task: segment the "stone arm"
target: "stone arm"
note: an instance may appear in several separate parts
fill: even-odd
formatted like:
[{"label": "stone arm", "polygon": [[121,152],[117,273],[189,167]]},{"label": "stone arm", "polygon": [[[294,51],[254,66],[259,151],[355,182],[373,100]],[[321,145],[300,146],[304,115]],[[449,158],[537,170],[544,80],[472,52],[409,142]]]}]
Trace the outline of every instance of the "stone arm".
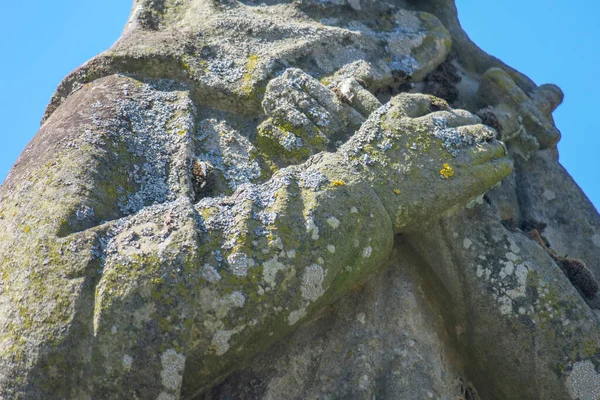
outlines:
[{"label": "stone arm", "polygon": [[[318,312],[383,264],[391,252],[394,234],[414,227],[454,207],[459,207],[483,193],[511,170],[511,163],[505,158],[503,146],[491,140],[489,129],[477,124],[477,118],[461,110],[430,113],[432,98],[420,95],[402,95],[374,113],[354,136],[336,152],[317,154],[303,164],[282,169],[267,184],[243,189],[227,200],[205,199],[195,206],[211,243],[219,243],[225,254],[207,254],[202,260],[201,275],[205,282],[201,289],[196,337],[204,353],[192,355],[201,371],[212,374],[262,349],[287,332],[299,321]],[[464,143],[455,142],[461,149],[448,149],[432,133],[441,121]],[[446,179],[439,170],[452,171]],[[184,381],[184,394],[192,383]],[[449,150],[458,151],[456,158]]]},{"label": "stone arm", "polygon": [[2,187],[1,269],[5,283],[1,290],[0,381],[2,395],[51,398],[129,397],[169,399],[194,395],[293,329],[295,324],[326,306],[379,266],[391,250],[393,235],[479,196],[510,172],[511,166],[501,146],[475,116],[463,111],[431,111],[437,102],[429,96],[403,94],[370,116],[358,133],[335,152],[316,154],[304,163],[279,170],[266,183],[242,185],[231,197],[205,198],[194,204],[190,159],[195,110],[184,89],[167,82],[142,83],[125,77],[108,77],[80,90],[47,122]]},{"label": "stone arm", "polygon": [[[502,158],[505,150],[496,142],[488,143],[490,131],[477,123],[476,117],[462,111],[430,113],[431,97],[405,94],[373,114],[357,134],[336,152],[317,154],[304,163],[282,169],[264,184],[242,186],[231,197],[203,199],[191,208],[186,201],[169,209],[144,212],[136,216],[109,243],[104,274],[98,286],[98,302],[109,306],[97,308],[99,342],[107,340],[106,370],[120,370],[123,358],[129,353],[145,353],[125,348],[115,351],[114,343],[143,343],[149,355],[162,354],[161,363],[151,368],[152,359],[130,361],[141,378],[154,371],[156,386],[151,393],[181,393],[184,398],[204,390],[230,371],[292,330],[298,322],[313,315],[355,285],[380,266],[390,253],[394,234],[429,219],[454,206],[460,206],[482,193],[512,170],[510,162]],[[156,300],[151,311],[139,310],[136,314],[148,316],[142,330],[119,326],[126,319],[122,310],[134,310],[139,299],[132,292]],[[444,146],[441,139],[432,136],[435,124],[441,124],[464,142]],[[124,255],[140,266],[132,276],[125,278],[120,261]],[[175,383],[170,386],[161,378],[164,370],[176,370]],[[148,336],[145,324],[158,324],[158,331]],[[454,175],[444,179],[441,173],[445,163]],[[150,387],[148,381],[131,383],[131,388]],[[465,147],[456,158],[450,152],[460,150],[453,145]],[[162,251],[165,261],[153,260]]]}]

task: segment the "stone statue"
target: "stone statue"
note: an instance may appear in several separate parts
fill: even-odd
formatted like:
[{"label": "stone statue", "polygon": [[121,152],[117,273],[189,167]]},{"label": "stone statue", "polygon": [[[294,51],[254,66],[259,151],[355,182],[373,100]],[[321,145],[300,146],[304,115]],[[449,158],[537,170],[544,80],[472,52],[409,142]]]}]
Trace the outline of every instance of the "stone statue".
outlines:
[{"label": "stone statue", "polygon": [[0,190],[0,397],[29,399],[328,398],[597,398],[600,393],[597,299],[600,250],[600,217],[555,159],[559,134],[550,115],[562,100],[562,91],[553,85],[540,86],[475,47],[460,28],[452,1],[385,1],[380,0],[239,2],[199,0],[136,0],[125,32],[113,48],[86,63],[63,80],[47,109],[40,131],[20,157]]}]

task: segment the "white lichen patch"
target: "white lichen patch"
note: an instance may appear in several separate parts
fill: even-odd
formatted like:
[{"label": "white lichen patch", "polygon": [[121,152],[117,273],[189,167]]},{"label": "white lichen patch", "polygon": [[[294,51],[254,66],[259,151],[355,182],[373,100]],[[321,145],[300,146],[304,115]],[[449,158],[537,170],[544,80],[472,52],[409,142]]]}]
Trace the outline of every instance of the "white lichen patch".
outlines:
[{"label": "white lichen patch", "polygon": [[232,255],[228,256],[227,261],[230,265],[231,271],[234,275],[243,277],[247,275],[248,268],[254,266],[254,261],[250,258],[248,258],[246,254],[239,252],[231,254]]},{"label": "white lichen patch", "polygon": [[308,218],[305,220],[307,232],[311,234],[311,239],[316,240],[318,240],[320,236],[319,235],[319,229],[312,218]]},{"label": "white lichen patch", "polygon": [[485,273],[485,269],[481,265],[477,265],[476,270],[476,276],[479,278],[483,277],[484,273]]},{"label": "white lichen patch", "polygon": [[257,216],[259,220],[263,225],[268,226],[274,225],[277,218],[278,214],[277,212],[267,212],[263,210],[259,212]]},{"label": "white lichen patch", "polygon": [[554,191],[547,189],[545,189],[543,193],[543,196],[546,200],[551,201],[555,199],[556,199],[556,194]]},{"label": "white lichen patch", "polygon": [[276,282],[275,281],[276,276],[278,271],[286,269],[286,265],[279,261],[277,256],[263,263],[263,279],[271,288],[275,287]]},{"label": "white lichen patch", "polygon": [[469,238],[465,238],[463,241],[463,248],[466,250],[468,250],[471,246],[473,243]]},{"label": "white lichen patch", "polygon": [[295,324],[302,318],[306,315],[306,309],[307,308],[303,307],[298,310],[292,311],[288,316],[288,323],[290,326]]},{"label": "white lichen patch", "polygon": [[128,371],[131,369],[133,362],[133,358],[129,355],[125,354],[123,357],[122,362],[123,368]]},{"label": "white lichen patch", "polygon": [[216,356],[221,356],[227,352],[230,348],[229,341],[231,337],[235,332],[231,330],[218,330],[214,335],[211,342],[211,345],[215,352]]},{"label": "white lichen patch", "polygon": [[588,360],[575,363],[566,381],[567,388],[572,398],[582,400],[598,400],[600,397],[600,375],[595,369],[594,364],[589,360]]},{"label": "white lichen patch", "polygon": [[221,171],[228,184],[231,189],[235,190],[241,186],[252,182],[259,178],[261,174],[261,169],[257,161],[253,159],[253,155],[256,150],[249,140],[243,135],[224,121],[212,118],[203,120],[199,124],[197,134],[198,139],[205,151],[197,157],[200,159],[209,162],[215,169]]},{"label": "white lichen patch", "polygon": [[317,171],[313,170],[307,170],[309,171],[304,171],[299,175],[300,181],[300,186],[304,188],[315,190],[319,190],[322,186],[328,182],[327,178],[321,173]]},{"label": "white lichen patch", "polygon": [[366,391],[369,389],[370,381],[368,375],[364,374],[359,378],[358,386],[361,391]]},{"label": "white lichen patch", "polygon": [[77,209],[76,214],[76,219],[79,221],[93,220],[95,213],[94,209],[86,205],[82,205]]},{"label": "white lichen patch", "polygon": [[505,292],[511,299],[515,300],[518,298],[526,296],[527,280],[528,272],[529,272],[528,268],[523,265],[518,265],[515,270],[514,275],[516,279],[516,284],[513,289],[509,289]]},{"label": "white lichen patch", "polygon": [[[213,293],[203,290],[201,293],[202,298],[207,300],[203,304],[206,308],[211,310],[218,321],[226,317],[233,308],[240,308],[244,307],[246,299],[245,294],[237,290],[220,298],[215,298]],[[213,296],[209,299],[206,299],[207,296]]]},{"label": "white lichen patch", "polygon": [[316,264],[312,264],[305,269],[302,279],[301,288],[302,297],[306,300],[310,301],[314,301],[323,295],[324,291],[322,287],[323,280],[325,275],[322,267]]},{"label": "white lichen patch", "polygon": [[366,323],[366,317],[365,313],[362,312],[358,314],[357,313],[356,320],[363,325]]},{"label": "white lichen patch", "polygon": [[[468,134],[457,128],[448,125],[448,121],[445,117],[439,116],[433,117],[433,135],[442,141],[444,146],[451,155],[456,156],[459,154],[459,150],[465,147],[474,145],[488,141],[494,138],[495,134],[491,129],[485,129],[477,130],[477,134]],[[483,200],[476,200],[476,204],[482,204]]]},{"label": "white lichen patch", "polygon": [[[508,315],[513,314],[515,305],[515,300],[526,297],[528,270],[527,266],[523,264],[514,264],[519,258],[513,253],[506,253],[511,255],[507,256],[515,262],[508,260],[500,261],[498,267],[494,268],[485,267],[479,263],[475,269],[475,276],[490,285],[493,297],[498,304],[501,315]],[[519,313],[524,313],[528,314],[533,311],[531,306],[521,306],[518,310]]]},{"label": "white lichen patch", "polygon": [[178,393],[180,389],[184,370],[186,357],[184,355],[180,354],[174,349],[167,349],[161,356],[161,363],[162,367],[161,376],[163,386],[170,391],[176,392]]},{"label": "white lichen patch", "polygon": [[340,223],[340,221],[336,218],[332,216],[333,217],[329,217],[327,220],[328,225],[334,229],[336,229],[339,227]]},{"label": "white lichen patch", "polygon": [[363,249],[362,256],[364,258],[368,258],[370,257],[372,253],[372,249],[371,246],[368,246]]},{"label": "white lichen patch", "polygon": [[208,287],[204,287],[199,292],[199,301],[202,310],[213,316],[205,321],[205,327],[208,327],[207,323],[215,329],[222,329],[222,324],[221,319],[225,318],[233,308],[240,308],[244,306],[246,299],[244,293],[239,291],[235,291],[229,294],[221,296],[214,290]]},{"label": "white lichen patch", "polygon": [[499,274],[500,278],[504,279],[508,276],[513,274],[515,268],[513,262],[509,261],[501,263],[505,266],[503,266],[500,270]]},{"label": "white lichen patch", "polygon": [[221,277],[217,270],[209,264],[204,264],[200,269],[200,276],[204,279],[205,279],[209,282],[213,283],[218,281],[222,278]]},{"label": "white lichen patch", "polygon": [[327,249],[330,253],[334,254],[336,250],[335,246],[330,244],[328,246],[327,244]]},{"label": "white lichen patch", "polygon": [[179,177],[187,172],[186,156],[191,138],[189,134],[195,124],[195,107],[184,87],[179,87],[172,81],[165,80],[151,85],[142,83],[139,88],[140,96],[126,97],[117,101],[116,111],[120,122],[110,133],[112,143],[124,145],[129,156],[139,159],[139,164],[133,164],[130,170],[122,171],[140,188],[135,193],[122,193],[117,203],[124,215],[132,214],[149,205],[175,200],[181,192]]},{"label": "white lichen patch", "polygon": [[515,300],[526,296],[528,268],[523,265],[518,265],[515,267],[513,263],[509,261],[503,263],[504,267],[500,271],[499,275],[501,279],[495,286],[495,297],[499,304],[501,314],[506,315],[512,314],[514,301]]},{"label": "white lichen patch", "polygon": [[229,300],[231,303],[233,307],[241,308],[244,306],[245,302],[245,297],[242,292],[238,291],[235,291],[229,295]]},{"label": "white lichen patch", "polygon": [[513,308],[513,304],[511,299],[507,297],[499,297],[498,300],[500,313],[503,315],[510,315],[512,312]]}]

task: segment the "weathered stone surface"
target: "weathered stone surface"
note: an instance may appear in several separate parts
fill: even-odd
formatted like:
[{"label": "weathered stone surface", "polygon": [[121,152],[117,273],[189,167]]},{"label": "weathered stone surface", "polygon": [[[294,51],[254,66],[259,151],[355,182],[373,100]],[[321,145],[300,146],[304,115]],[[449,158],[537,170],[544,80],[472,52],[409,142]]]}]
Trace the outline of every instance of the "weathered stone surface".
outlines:
[{"label": "weathered stone surface", "polygon": [[[0,189],[0,397],[57,399],[140,398],[237,398],[260,399],[343,398],[597,399],[600,388],[597,277],[600,273],[600,216],[557,161],[556,142],[561,138],[550,113],[562,102],[562,91],[551,84],[540,86],[478,49],[461,30],[453,3],[445,0],[384,2],[371,0],[279,2],[137,1],[121,40],[64,79],[49,104],[40,132],[25,150]],[[418,92],[435,91],[448,101]]]},{"label": "weathered stone surface", "polygon": [[325,310],[313,321],[301,327],[288,339],[256,359],[242,372],[235,373],[214,389],[205,397],[219,399],[232,398],[293,399],[304,398],[355,398],[359,399],[386,398],[458,398],[469,390],[473,392],[462,373],[463,365],[452,335],[447,334],[444,319],[433,295],[440,288],[439,283],[428,274],[426,265],[404,240],[398,239],[388,263],[362,287],[357,287],[341,300]]}]

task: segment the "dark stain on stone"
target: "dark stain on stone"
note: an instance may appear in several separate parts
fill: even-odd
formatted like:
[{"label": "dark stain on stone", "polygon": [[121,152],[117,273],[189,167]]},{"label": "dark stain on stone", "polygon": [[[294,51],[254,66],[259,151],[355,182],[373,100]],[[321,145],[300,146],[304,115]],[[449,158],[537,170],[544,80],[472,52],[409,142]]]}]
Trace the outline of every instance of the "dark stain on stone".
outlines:
[{"label": "dark stain on stone", "polygon": [[494,129],[498,133],[498,137],[501,137],[501,135],[503,128],[494,110],[490,105],[486,107],[481,109],[475,114],[482,120],[482,123]]},{"label": "dark stain on stone", "polygon": [[562,257],[560,256],[547,245],[547,240],[541,236],[537,229],[534,228],[529,231],[529,236],[545,249],[548,254],[554,259],[565,275],[587,301],[595,298],[598,292],[599,286],[597,281],[591,272],[583,261],[577,259]]},{"label": "dark stain on stone", "polygon": [[458,75],[456,67],[452,64],[452,59],[449,58],[436,69],[427,76],[424,81],[425,85],[423,92],[443,99],[451,104],[458,99],[459,92],[456,86],[461,80],[462,78]]}]

